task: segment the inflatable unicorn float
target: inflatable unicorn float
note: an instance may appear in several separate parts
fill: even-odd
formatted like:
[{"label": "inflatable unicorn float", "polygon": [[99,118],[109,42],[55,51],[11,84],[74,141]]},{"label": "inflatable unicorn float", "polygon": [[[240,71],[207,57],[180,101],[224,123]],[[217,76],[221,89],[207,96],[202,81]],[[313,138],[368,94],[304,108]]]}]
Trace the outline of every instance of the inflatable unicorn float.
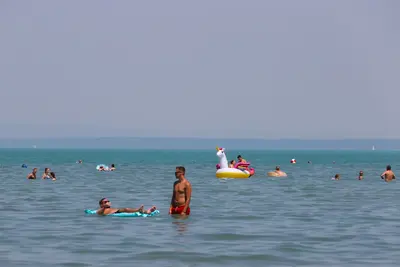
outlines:
[{"label": "inflatable unicorn float", "polygon": [[[229,168],[228,161],[226,157],[225,150],[226,149],[222,148],[216,147],[217,152],[216,154],[219,158],[220,159],[220,163],[216,165],[217,170],[216,173],[216,177],[219,178],[248,178],[253,175],[254,175],[255,171],[254,168],[249,168],[250,164],[251,163],[242,163],[240,162],[235,164],[234,168]],[[238,168],[241,167],[240,169]]]}]

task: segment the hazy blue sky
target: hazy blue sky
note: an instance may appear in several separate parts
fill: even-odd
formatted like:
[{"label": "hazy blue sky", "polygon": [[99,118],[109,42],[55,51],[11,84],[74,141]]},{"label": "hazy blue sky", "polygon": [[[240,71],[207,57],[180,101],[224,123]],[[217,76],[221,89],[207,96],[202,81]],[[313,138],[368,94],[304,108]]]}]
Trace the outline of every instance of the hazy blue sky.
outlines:
[{"label": "hazy blue sky", "polygon": [[398,122],[400,90],[400,2],[379,0],[294,1],[238,1],[234,0],[218,1],[26,1],[2,0],[0,4],[0,80],[1,99],[0,112],[1,137],[92,136],[190,136],[223,137],[302,138],[324,138],[367,137],[400,138],[400,126]]}]

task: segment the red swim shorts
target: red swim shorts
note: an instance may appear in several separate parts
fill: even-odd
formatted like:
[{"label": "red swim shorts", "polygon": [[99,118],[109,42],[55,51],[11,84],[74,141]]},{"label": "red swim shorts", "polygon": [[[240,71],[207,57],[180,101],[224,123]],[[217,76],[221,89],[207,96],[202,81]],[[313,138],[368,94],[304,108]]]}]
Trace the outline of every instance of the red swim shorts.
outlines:
[{"label": "red swim shorts", "polygon": [[[181,214],[183,212],[184,208],[184,206],[180,206],[178,207],[171,207],[170,209],[170,213],[173,214]],[[186,215],[189,215],[190,213],[190,208],[189,206],[186,210]]]}]

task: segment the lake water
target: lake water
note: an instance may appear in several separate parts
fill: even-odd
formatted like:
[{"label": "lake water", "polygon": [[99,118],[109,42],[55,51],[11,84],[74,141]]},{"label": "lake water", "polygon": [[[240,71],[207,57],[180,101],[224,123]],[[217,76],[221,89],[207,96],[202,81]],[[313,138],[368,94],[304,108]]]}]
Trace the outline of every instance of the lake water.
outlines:
[{"label": "lake water", "polygon": [[[4,150],[0,151],[0,201],[3,213],[0,219],[0,254],[1,266],[116,266],[233,266],[397,266],[400,259],[399,247],[400,219],[398,189],[398,182],[384,183],[379,176],[390,163],[395,173],[400,167],[400,152],[364,151],[246,151],[239,152],[256,168],[256,175],[250,179],[222,180],[215,179],[215,164],[219,162],[214,151],[62,150]],[[168,214],[176,165],[184,165],[193,188],[191,215],[187,220],[172,219]],[[115,207],[132,207],[156,205],[161,212],[159,216],[148,218],[127,218],[105,217],[84,214],[84,209],[96,209],[102,196],[109,198]],[[39,168],[38,177],[42,174],[45,167],[50,167],[57,175],[58,180],[27,180],[26,176],[34,166]],[[267,178],[266,173],[274,168],[276,164],[289,174],[287,178]],[[107,164],[116,163],[116,172],[97,172],[95,166],[101,163]],[[359,170],[364,170],[365,180],[356,180]],[[343,177],[338,182],[330,179],[337,172]],[[237,156],[238,151],[227,151],[230,160]],[[293,156],[298,160],[296,166],[288,163]],[[28,164],[28,169],[20,168],[23,163]],[[83,164],[75,164],[78,159],[84,160]]]}]

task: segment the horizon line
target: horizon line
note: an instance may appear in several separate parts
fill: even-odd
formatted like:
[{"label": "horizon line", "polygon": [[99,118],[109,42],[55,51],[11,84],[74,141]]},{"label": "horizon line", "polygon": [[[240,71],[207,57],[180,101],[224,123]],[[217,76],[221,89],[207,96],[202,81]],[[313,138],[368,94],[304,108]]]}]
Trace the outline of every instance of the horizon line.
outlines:
[{"label": "horizon line", "polygon": [[72,139],[130,139],[134,138],[139,139],[182,139],[205,140],[213,140],[217,139],[226,140],[254,140],[277,141],[289,141],[287,140],[296,141],[349,141],[347,140],[364,141],[376,140],[383,141],[392,141],[399,140],[400,142],[400,138],[367,137],[361,137],[329,138],[323,139],[301,138],[278,138],[244,137],[230,137],[226,138],[222,137],[196,137],[174,136],[169,137],[167,136],[163,137],[163,136],[158,137],[154,136],[102,136],[98,137],[80,136],[72,136],[70,137],[0,137],[0,140],[46,140],[53,139],[51,140]]},{"label": "horizon line", "polygon": [[[58,147],[35,147],[37,148],[29,147],[1,147],[0,145],[0,150],[123,150],[146,151],[206,151],[215,150],[215,148],[153,148],[136,148],[130,147],[126,148],[116,147]],[[371,151],[371,153],[394,151],[400,151],[400,149],[383,149],[375,150],[356,148],[234,148],[228,150],[233,151],[238,151],[236,150],[245,151],[347,151],[360,152]]]}]

